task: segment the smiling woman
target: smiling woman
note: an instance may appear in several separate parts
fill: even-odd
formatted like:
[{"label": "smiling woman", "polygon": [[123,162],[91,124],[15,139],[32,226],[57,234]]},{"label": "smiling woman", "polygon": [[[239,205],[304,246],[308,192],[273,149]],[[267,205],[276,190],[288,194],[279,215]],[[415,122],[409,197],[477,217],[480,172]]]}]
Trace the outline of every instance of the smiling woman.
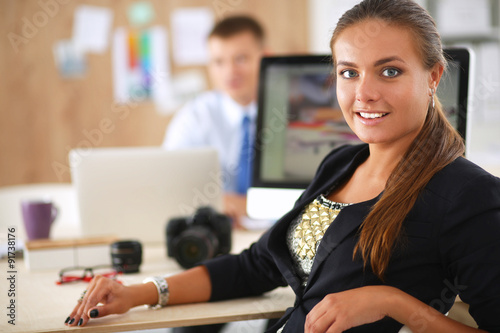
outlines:
[{"label": "smiling woman", "polygon": [[[344,14],[335,29],[331,42],[339,104],[350,127],[366,144],[341,147],[333,150],[321,163],[314,179],[295,204],[261,239],[239,255],[218,257],[184,273],[166,278],[170,304],[219,300],[260,294],[288,284],[296,294],[296,302],[270,331],[275,332],[399,332],[403,325],[415,332],[500,332],[498,313],[500,303],[500,180],[463,158],[464,147],[462,139],[445,118],[435,92],[446,65],[440,39],[433,20],[425,10],[411,0],[365,0]],[[156,304],[164,295],[151,284],[122,287],[107,279],[94,279],[83,301],[73,311],[70,317],[88,319],[89,314],[98,309],[99,316],[126,310],[141,303]],[[458,294],[467,304],[480,329],[468,327],[445,316]],[[114,300],[98,307],[99,300]],[[359,39],[358,35],[369,35],[370,39]]]},{"label": "smiling woman", "polygon": [[[374,174],[380,175],[379,187],[374,186],[373,196],[386,189],[381,198],[365,221],[358,246],[365,260],[369,257],[376,274],[382,279],[393,246],[401,229],[401,225],[420,192],[435,173],[464,153],[464,145],[459,135],[447,121],[435,94],[446,64],[439,35],[430,16],[408,16],[409,9],[392,5],[389,12],[389,1],[373,1],[376,6],[359,6],[357,11],[353,10],[342,17],[331,39],[332,55],[337,76],[338,99],[347,122],[360,139],[370,144],[371,155],[350,181],[345,184],[340,193],[330,195],[332,199],[345,199],[346,193],[353,192],[358,188],[356,183],[372,184]],[[360,46],[356,38],[359,33],[372,30],[371,39]],[[407,203],[398,199],[405,194]],[[394,212],[391,217],[386,215],[391,208]],[[352,14],[361,15],[354,19]],[[410,7],[416,5],[410,1]],[[425,149],[418,148],[425,145]]]}]

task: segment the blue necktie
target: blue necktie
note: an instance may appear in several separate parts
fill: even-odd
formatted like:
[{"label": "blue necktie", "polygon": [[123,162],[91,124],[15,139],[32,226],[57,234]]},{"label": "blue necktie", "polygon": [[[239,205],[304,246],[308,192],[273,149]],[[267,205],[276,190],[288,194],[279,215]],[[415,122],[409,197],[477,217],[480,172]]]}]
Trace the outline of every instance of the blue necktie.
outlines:
[{"label": "blue necktie", "polygon": [[252,146],[250,136],[250,118],[248,115],[244,115],[242,122],[242,130],[243,134],[242,139],[242,144],[240,153],[238,178],[237,191],[240,194],[246,194],[247,191],[251,183],[251,170],[252,150]]}]

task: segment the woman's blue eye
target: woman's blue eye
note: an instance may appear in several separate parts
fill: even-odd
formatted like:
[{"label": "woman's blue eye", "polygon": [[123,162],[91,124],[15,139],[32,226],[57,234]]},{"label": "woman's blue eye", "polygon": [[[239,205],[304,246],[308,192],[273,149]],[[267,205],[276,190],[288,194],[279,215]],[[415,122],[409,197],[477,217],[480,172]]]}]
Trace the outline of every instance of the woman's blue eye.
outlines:
[{"label": "woman's blue eye", "polygon": [[340,73],[344,78],[352,78],[357,76],[357,73],[353,70],[345,70]]},{"label": "woman's blue eye", "polygon": [[383,71],[383,75],[387,77],[395,77],[399,75],[401,73],[398,69],[394,68],[388,68]]}]

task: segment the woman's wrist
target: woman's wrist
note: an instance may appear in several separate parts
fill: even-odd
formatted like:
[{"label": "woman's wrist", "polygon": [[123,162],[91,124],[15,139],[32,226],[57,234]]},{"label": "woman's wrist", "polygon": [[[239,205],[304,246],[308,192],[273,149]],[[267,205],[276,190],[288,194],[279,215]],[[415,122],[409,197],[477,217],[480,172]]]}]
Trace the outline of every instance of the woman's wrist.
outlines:
[{"label": "woman's wrist", "polygon": [[144,305],[158,304],[158,294],[157,289],[154,283],[140,283],[142,284],[137,284],[129,286],[131,294],[132,306],[133,307]]},{"label": "woman's wrist", "polygon": [[392,318],[401,323],[408,325],[412,318],[418,315],[422,315],[424,311],[427,306],[412,296],[394,287],[387,286],[386,289],[384,307],[387,316]]},{"label": "woman's wrist", "polygon": [[401,308],[405,306],[405,295],[411,297],[400,290],[394,287],[388,286],[372,286],[377,289],[377,296],[376,298],[380,301],[373,304],[380,309],[383,315],[390,317],[397,320],[395,317],[400,317]]},{"label": "woman's wrist", "polygon": [[155,286],[157,290],[158,299],[157,303],[151,304],[149,306],[154,309],[155,309],[166,306],[168,303],[170,294],[169,287],[169,286],[164,276],[157,276],[153,277],[149,277],[142,281],[146,284],[149,283],[153,283]]}]

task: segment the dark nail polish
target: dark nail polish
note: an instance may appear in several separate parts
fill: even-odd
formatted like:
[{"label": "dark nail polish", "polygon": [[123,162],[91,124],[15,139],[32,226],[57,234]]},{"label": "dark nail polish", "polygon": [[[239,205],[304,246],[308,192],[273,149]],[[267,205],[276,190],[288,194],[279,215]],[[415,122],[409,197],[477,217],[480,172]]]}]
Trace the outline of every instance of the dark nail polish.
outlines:
[{"label": "dark nail polish", "polygon": [[73,318],[71,318],[71,320],[69,322],[70,325],[74,323],[75,319]]},{"label": "dark nail polish", "polygon": [[80,318],[79,323],[78,321],[78,326],[81,326],[83,322],[83,318]]},{"label": "dark nail polish", "polygon": [[71,317],[68,316],[66,320],[65,319],[65,324],[66,324],[70,321]]},{"label": "dark nail polish", "polygon": [[91,318],[95,318],[98,317],[98,313],[99,314],[97,309],[92,309],[94,310],[91,310],[89,314]]}]

